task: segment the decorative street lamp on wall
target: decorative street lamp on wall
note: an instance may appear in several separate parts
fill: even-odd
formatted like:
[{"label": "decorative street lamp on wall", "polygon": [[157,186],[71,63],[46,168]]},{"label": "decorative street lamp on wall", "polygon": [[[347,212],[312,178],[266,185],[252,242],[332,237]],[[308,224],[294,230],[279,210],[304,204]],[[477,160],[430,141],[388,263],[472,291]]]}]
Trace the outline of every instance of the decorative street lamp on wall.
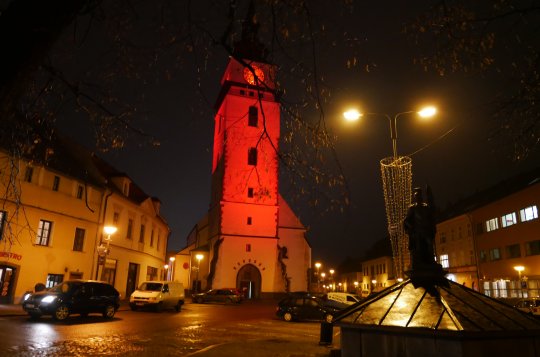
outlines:
[{"label": "decorative street lamp on wall", "polygon": [[105,243],[102,241],[98,247],[97,246],[98,261],[96,273],[96,280],[99,279],[103,280],[103,273],[105,269],[106,260],[106,256],[110,255],[110,248],[111,236],[117,231],[117,227],[113,226],[104,226],[102,231],[106,234]]}]

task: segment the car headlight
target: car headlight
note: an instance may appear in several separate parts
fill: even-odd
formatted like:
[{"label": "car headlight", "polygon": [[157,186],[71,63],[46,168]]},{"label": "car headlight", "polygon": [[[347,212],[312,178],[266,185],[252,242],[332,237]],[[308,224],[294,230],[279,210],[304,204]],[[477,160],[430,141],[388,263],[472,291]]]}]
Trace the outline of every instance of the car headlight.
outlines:
[{"label": "car headlight", "polygon": [[50,303],[57,299],[57,296],[51,295],[44,297],[42,300],[43,303]]},{"label": "car headlight", "polygon": [[31,293],[26,293],[25,295],[24,293],[23,300],[23,301],[27,301],[32,295]]}]

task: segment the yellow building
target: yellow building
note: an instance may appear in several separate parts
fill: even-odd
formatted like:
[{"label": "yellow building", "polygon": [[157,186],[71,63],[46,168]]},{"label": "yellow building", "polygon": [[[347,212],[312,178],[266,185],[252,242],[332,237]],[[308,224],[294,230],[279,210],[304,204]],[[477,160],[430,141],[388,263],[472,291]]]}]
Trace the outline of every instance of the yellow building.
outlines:
[{"label": "yellow building", "polygon": [[[125,298],[143,280],[161,278],[169,233],[169,227],[160,214],[160,201],[148,196],[125,175],[81,147],[64,139],[59,139],[46,147],[37,149],[33,154],[22,159],[14,158],[4,151],[0,152],[0,246],[0,303],[18,303],[26,291],[32,291],[38,282],[50,287],[64,280],[78,278],[110,281]],[[115,233],[108,235],[102,230],[106,226],[113,226],[117,229]]]},{"label": "yellow building", "polygon": [[435,243],[437,260],[448,273],[447,278],[451,280],[477,290],[479,282],[476,261],[473,231],[472,226],[472,217],[468,214],[461,214],[444,220],[437,224],[437,234]]}]

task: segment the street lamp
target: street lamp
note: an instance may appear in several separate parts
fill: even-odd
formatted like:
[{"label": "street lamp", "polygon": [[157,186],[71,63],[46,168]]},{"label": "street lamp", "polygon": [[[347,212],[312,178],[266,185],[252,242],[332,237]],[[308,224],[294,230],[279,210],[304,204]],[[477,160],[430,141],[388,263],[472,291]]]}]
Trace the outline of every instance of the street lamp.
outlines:
[{"label": "street lamp", "polygon": [[196,275],[195,286],[195,292],[198,293],[199,279],[200,261],[204,258],[204,255],[202,254],[196,254],[195,259],[196,257],[197,263]]},{"label": "street lamp", "polygon": [[168,271],[169,265],[165,264],[163,267],[164,269],[163,280],[168,280]]},{"label": "street lamp", "polygon": [[170,257],[169,259],[170,263],[169,264],[170,268],[169,275],[170,276],[169,280],[172,281],[174,280],[174,267],[175,257]]},{"label": "street lamp", "polygon": [[515,266],[513,267],[518,273],[518,279],[519,289],[521,297],[523,297],[522,285],[521,280],[521,272],[525,269],[524,266]]},{"label": "street lamp", "polygon": [[397,146],[397,120],[403,115],[415,113],[422,118],[428,118],[434,116],[437,112],[436,108],[430,106],[417,111],[408,111],[400,112],[391,117],[390,115],[382,113],[362,113],[355,109],[349,110],[343,113],[345,120],[350,121],[355,121],[366,115],[384,117],[388,119],[392,144],[392,148],[393,156],[384,158],[380,162],[386,211],[388,223],[388,231],[392,245],[393,256],[396,269],[396,275],[401,279],[404,269],[408,253],[406,248],[408,244],[403,229],[403,220],[406,215],[410,203],[412,178],[411,158],[406,156],[398,157]]},{"label": "street lamp", "polygon": [[363,116],[371,115],[372,116],[382,116],[386,117],[389,121],[390,134],[392,142],[393,152],[393,156],[394,160],[397,159],[397,121],[399,117],[406,114],[410,114],[415,113],[422,118],[429,118],[435,115],[437,111],[436,107],[430,106],[425,107],[418,111],[410,111],[400,112],[394,115],[393,118],[389,115],[384,113],[362,113],[355,109],[350,109],[343,113],[345,120],[350,121],[354,121],[358,120]]},{"label": "street lamp", "polygon": [[329,271],[330,275],[330,277],[332,285],[331,285],[333,289],[334,291],[335,289],[335,285],[333,279],[333,275],[335,271],[334,269],[330,269]]},{"label": "street lamp", "polygon": [[320,279],[319,270],[321,266],[321,263],[316,261],[315,266],[317,270],[317,292],[319,292],[320,288]]},{"label": "street lamp", "polygon": [[106,260],[106,256],[110,254],[110,247],[111,235],[117,231],[117,227],[113,226],[104,226],[103,231],[106,235],[105,241],[106,243],[104,246],[103,240],[97,248],[98,260],[98,264],[96,272],[96,281],[100,276],[102,279],[103,271],[105,266]]}]

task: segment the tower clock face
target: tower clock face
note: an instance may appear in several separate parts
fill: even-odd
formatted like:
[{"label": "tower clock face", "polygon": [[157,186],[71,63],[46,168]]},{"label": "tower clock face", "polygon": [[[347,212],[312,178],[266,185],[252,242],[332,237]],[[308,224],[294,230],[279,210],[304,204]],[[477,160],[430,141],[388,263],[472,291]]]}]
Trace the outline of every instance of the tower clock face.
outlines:
[{"label": "tower clock face", "polygon": [[[244,70],[243,75],[246,82],[252,85],[256,85],[256,79],[252,71],[247,67],[245,67]],[[264,82],[264,73],[262,69],[254,65],[250,67],[252,67],[259,82]]]}]

